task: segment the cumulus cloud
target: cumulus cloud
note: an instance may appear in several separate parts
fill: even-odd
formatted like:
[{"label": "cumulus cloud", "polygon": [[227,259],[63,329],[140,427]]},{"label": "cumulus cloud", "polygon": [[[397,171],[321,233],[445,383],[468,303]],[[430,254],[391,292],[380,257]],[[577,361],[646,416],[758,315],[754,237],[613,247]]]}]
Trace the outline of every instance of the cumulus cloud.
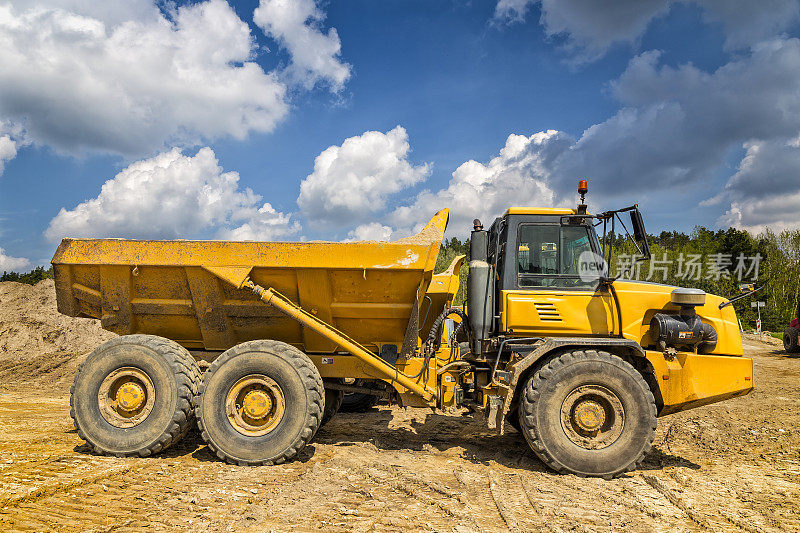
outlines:
[{"label": "cumulus cloud", "polygon": [[615,43],[635,43],[645,32],[651,21],[666,14],[674,4],[696,4],[702,9],[706,20],[712,23],[722,23],[726,34],[726,48],[747,47],[762,40],[776,36],[797,22],[800,15],[800,2],[796,0],[766,0],[759,2],[747,0],[620,0],[609,2],[598,2],[594,0],[498,0],[495,11],[495,20],[510,22],[522,20],[531,5],[538,3],[542,6],[540,22],[549,36],[566,36],[566,47],[573,52],[578,61],[587,61],[599,58]]},{"label": "cumulus cloud", "polygon": [[28,259],[20,257],[14,257],[7,255],[3,248],[0,246],[0,272],[7,272],[14,271],[19,272],[27,270],[31,267],[31,263]]},{"label": "cumulus cloud", "polygon": [[288,111],[284,85],[271,73],[265,73],[254,61],[254,43],[248,26],[224,0],[213,0],[176,8],[168,19],[152,2],[97,2],[63,0],[48,2],[13,2],[0,5],[0,118],[23,124],[31,140],[71,154],[93,151],[118,153],[130,156],[149,154],[167,145],[190,144],[226,136],[242,139],[252,131],[269,132]]},{"label": "cumulus cloud", "polygon": [[472,160],[463,163],[454,171],[447,187],[438,191],[425,190],[419,193],[411,205],[398,207],[387,217],[396,227],[416,231],[434,214],[444,206],[450,209],[450,231],[460,234],[466,234],[472,226],[472,219],[480,218],[487,226],[510,206],[519,205],[532,205],[551,206],[560,202],[550,184],[556,177],[552,173],[555,161],[574,141],[562,132],[552,130],[528,136],[511,134],[498,155],[485,164]]},{"label": "cumulus cloud", "polygon": [[800,39],[779,39],[756,45],[750,54],[732,61],[713,72],[705,72],[689,64],[674,68],[661,65],[658,52],[647,52],[634,58],[619,79],[612,85],[614,94],[623,105],[619,112],[607,120],[588,128],[574,146],[557,161],[559,171],[563,176],[590,175],[603,191],[618,191],[623,194],[665,189],[704,182],[722,164],[730,151],[751,140],[785,139],[800,132],[800,93],[796,89],[800,84]]},{"label": "cumulus cloud", "polygon": [[230,219],[233,224],[241,222],[239,226],[229,229],[223,228],[217,233],[217,237],[224,240],[234,240],[239,241],[246,240],[267,241],[276,240],[297,235],[300,231],[300,223],[292,220],[292,215],[278,212],[268,203],[264,203],[259,209],[254,205],[249,206],[245,205],[239,206],[232,212]]},{"label": "cumulus cloud", "polygon": [[423,180],[431,172],[428,164],[414,165],[407,160],[410,150],[407,131],[402,127],[398,126],[386,133],[371,131],[346,139],[341,146],[331,146],[316,156],[313,172],[302,181],[298,203],[304,215],[310,220],[318,224],[329,223],[336,224],[366,221],[375,213],[385,208],[388,198],[392,195]]},{"label": "cumulus cloud", "polygon": [[17,152],[15,140],[14,142],[9,135],[0,136],[0,175],[3,171],[5,162],[14,158]]},{"label": "cumulus cloud", "polygon": [[730,207],[720,219],[721,224],[739,227],[758,234],[768,227],[775,231],[800,227],[800,138],[768,141],[756,141],[745,143],[746,154],[740,163],[738,170],[729,180],[722,194],[705,203],[709,206],[730,200]]},{"label": "cumulus cloud", "polygon": [[384,225],[378,222],[373,222],[365,224],[359,225],[355,229],[348,232],[348,238],[344,241],[391,241],[393,234],[393,229],[389,226]]},{"label": "cumulus cloud", "polygon": [[51,221],[44,237],[51,241],[56,241],[63,237],[94,237],[161,238],[166,239],[208,237],[231,239],[277,240],[296,234],[300,227],[290,220],[290,216],[276,211],[269,203],[261,204],[261,197],[249,189],[240,187],[237,172],[223,172],[211,148],[203,148],[193,156],[183,155],[178,148],[132,164],[103,185],[97,197],[84,202],[69,210],[63,208]]},{"label": "cumulus cloud", "polygon": [[316,0],[261,0],[254,13],[254,22],[270,37],[276,41],[291,54],[291,62],[286,71],[288,78],[295,83],[299,83],[309,89],[322,82],[327,82],[333,90],[339,91],[350,76],[351,67],[340,59],[341,45],[336,28],[330,28],[326,34],[320,26],[326,15],[319,7]]}]

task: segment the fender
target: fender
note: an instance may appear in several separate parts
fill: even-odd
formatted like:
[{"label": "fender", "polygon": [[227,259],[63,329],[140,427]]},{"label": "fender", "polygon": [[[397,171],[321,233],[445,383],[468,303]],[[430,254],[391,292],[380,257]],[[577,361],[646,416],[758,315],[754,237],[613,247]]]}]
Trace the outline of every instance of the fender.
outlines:
[{"label": "fender", "polygon": [[[564,348],[588,349],[597,348],[608,348],[611,353],[630,356],[636,361],[640,361],[645,366],[651,366],[647,360],[644,349],[636,341],[620,338],[554,337],[546,339],[523,358],[511,364],[507,368],[511,375],[502,408],[498,413],[497,426],[502,436],[504,429],[506,417],[519,396],[518,387],[520,380],[527,375],[529,369],[541,359],[554,351],[564,352]],[[660,401],[657,384],[654,392],[657,396],[656,401]]]}]

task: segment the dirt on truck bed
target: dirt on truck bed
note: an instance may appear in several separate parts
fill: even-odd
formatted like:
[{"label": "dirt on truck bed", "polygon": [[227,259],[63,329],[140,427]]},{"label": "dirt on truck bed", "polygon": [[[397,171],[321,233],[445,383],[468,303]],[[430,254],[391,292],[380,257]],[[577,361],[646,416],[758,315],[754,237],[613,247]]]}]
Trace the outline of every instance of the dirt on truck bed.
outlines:
[{"label": "dirt on truck bed", "polygon": [[756,390],[749,396],[661,418],[654,447],[641,470],[610,481],[555,474],[545,468],[514,429],[501,438],[488,431],[483,420],[432,412],[428,409],[376,408],[365,414],[339,414],[323,428],[297,461],[285,465],[255,468],[226,465],[211,455],[195,430],[178,446],[154,457],[122,459],[92,455],[76,434],[69,416],[69,386],[72,374],[85,353],[112,336],[94,322],[57,315],[51,281],[33,287],[0,282],[0,531],[140,531],[144,529],[200,531],[604,531],[799,531],[800,522],[800,358],[788,358],[777,345],[751,337],[745,338],[745,353],[756,361]]}]

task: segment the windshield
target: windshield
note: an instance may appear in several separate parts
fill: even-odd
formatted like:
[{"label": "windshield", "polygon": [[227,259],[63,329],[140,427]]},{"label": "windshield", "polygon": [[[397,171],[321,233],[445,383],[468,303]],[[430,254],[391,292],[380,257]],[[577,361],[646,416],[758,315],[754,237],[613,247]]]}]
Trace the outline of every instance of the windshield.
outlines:
[{"label": "windshield", "polygon": [[589,287],[594,285],[595,281],[582,281],[579,276],[579,259],[584,252],[593,252],[592,239],[596,237],[591,229],[582,225],[523,224],[519,225],[519,241],[517,247],[518,284],[519,288],[542,287]]}]

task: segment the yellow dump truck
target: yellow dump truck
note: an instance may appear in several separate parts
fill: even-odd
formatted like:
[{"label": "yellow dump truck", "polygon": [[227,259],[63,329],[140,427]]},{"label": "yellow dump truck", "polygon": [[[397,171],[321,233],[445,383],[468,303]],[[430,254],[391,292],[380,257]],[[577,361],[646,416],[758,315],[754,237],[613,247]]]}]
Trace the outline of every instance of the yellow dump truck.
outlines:
[{"label": "yellow dump truck", "polygon": [[[164,450],[184,436],[196,419],[205,442],[223,460],[242,465],[275,464],[293,459],[337,409],[345,393],[379,394],[400,405],[436,408],[462,407],[486,417],[489,426],[501,434],[513,425],[550,468],[579,475],[610,477],[635,468],[649,451],[659,416],[746,394],[753,388],[753,361],[744,357],[736,316],[726,299],[699,291],[609,277],[595,226],[622,223],[621,213],[630,212],[635,239],[646,252],[646,236],[637,207],[591,215],[582,202],[577,209],[511,208],[485,231],[477,219],[471,235],[467,306],[453,307],[462,258],[457,258],[445,273],[433,274],[448,219],[447,209],[437,213],[418,235],[396,242],[270,242],[148,241],[110,239],[63,239],[53,258],[58,308],[65,315],[98,318],[104,328],[121,335],[94,350],[78,370],[71,393],[71,416],[80,435],[99,453],[144,456]],[[197,360],[211,363],[202,376]],[[364,383],[381,383],[383,388],[364,387]]]}]

